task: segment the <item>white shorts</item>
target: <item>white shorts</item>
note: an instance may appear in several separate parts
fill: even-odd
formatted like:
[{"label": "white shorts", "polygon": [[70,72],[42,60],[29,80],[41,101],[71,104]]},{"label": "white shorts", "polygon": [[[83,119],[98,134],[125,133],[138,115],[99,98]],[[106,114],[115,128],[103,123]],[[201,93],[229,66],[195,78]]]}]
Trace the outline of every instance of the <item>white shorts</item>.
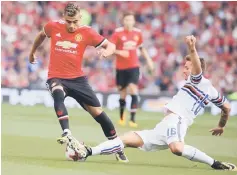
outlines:
[{"label": "white shorts", "polygon": [[157,124],[155,128],[151,130],[135,131],[134,132],[139,135],[142,139],[144,143],[144,144],[140,149],[144,150],[145,151],[155,151],[160,150],[167,149],[169,144],[173,142],[184,142],[184,137],[185,137],[188,126],[185,121],[186,120],[182,119],[179,115],[172,113],[167,116],[159,123]]}]

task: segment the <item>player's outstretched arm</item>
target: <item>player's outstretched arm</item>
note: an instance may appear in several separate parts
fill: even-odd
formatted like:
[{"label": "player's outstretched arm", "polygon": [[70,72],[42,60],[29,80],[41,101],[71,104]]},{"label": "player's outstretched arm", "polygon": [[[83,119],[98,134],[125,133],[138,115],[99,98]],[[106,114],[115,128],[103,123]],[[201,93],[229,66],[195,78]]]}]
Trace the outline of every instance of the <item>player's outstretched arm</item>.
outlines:
[{"label": "player's outstretched arm", "polygon": [[35,57],[35,53],[37,49],[42,43],[46,37],[45,33],[42,31],[41,32],[40,31],[35,39],[32,47],[31,50],[29,57],[29,62],[33,64],[36,63]]},{"label": "player's outstretched arm", "polygon": [[115,54],[120,56],[124,58],[129,58],[129,51],[127,50],[115,50]]},{"label": "player's outstretched arm", "polygon": [[154,65],[152,60],[148,53],[147,49],[143,47],[140,47],[141,53],[144,57],[147,63],[149,70],[152,71],[154,70]]},{"label": "player's outstretched arm", "polygon": [[192,65],[192,72],[191,70],[192,75],[198,75],[202,73],[201,63],[199,57],[199,56],[196,49],[195,45],[196,41],[196,39],[192,34],[191,36],[187,36],[186,38],[186,42],[188,46],[189,54],[191,59]]},{"label": "player's outstretched arm", "polygon": [[220,107],[221,109],[221,117],[219,121],[218,127],[211,129],[210,132],[212,132],[212,135],[220,135],[224,132],[224,128],[229,118],[229,116],[231,108],[229,103],[227,102],[226,102]]}]

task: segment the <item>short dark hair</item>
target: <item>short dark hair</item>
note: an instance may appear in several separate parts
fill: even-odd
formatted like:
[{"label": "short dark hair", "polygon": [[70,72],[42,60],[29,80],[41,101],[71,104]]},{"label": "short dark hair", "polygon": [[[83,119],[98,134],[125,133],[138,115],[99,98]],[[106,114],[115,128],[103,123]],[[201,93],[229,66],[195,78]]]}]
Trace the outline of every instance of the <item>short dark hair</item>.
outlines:
[{"label": "short dark hair", "polygon": [[79,11],[80,13],[80,7],[79,9],[78,5],[76,5],[73,3],[68,3],[65,8],[64,11],[64,15],[71,16],[69,17],[74,17]]},{"label": "short dark hair", "polygon": [[135,18],[135,14],[134,13],[129,11],[130,12],[127,12],[123,14],[123,19],[128,16],[134,16]]},{"label": "short dark hair", "polygon": [[[205,72],[206,68],[206,63],[204,59],[204,58],[199,57],[201,64],[202,72]],[[187,55],[185,58],[186,61],[191,61],[190,55]]]}]

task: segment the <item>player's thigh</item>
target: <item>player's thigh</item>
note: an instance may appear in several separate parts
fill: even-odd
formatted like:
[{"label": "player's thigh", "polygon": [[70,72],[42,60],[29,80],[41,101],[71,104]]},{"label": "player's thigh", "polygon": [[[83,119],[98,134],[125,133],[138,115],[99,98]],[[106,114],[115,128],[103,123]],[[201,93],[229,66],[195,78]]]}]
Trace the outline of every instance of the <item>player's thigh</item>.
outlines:
[{"label": "player's thigh", "polygon": [[172,143],[178,142],[184,143],[184,139],[186,135],[187,129],[188,127],[185,121],[179,116],[175,114],[171,114],[167,116],[160,122],[159,127],[157,124],[157,128],[161,127],[164,135],[165,135],[166,139],[166,143],[169,145]]},{"label": "player's thigh", "polygon": [[66,88],[63,83],[61,79],[57,78],[51,78],[53,79],[48,79],[46,83],[46,86],[49,91],[51,94],[52,95],[54,91],[58,89],[63,91],[64,92],[64,96],[68,95],[67,94]]},{"label": "player's thigh", "polygon": [[101,105],[95,93],[92,89],[90,85],[89,86],[88,81],[86,77],[78,77],[80,78],[76,78],[74,81],[70,81],[70,92],[69,96],[70,96],[76,100],[82,107],[90,113],[94,115],[93,116],[97,114],[97,113],[101,113]]},{"label": "player's thigh", "polygon": [[140,149],[147,152],[152,151],[163,150],[168,148],[168,147],[164,140],[165,140],[163,136],[158,131],[154,129],[149,129],[151,130],[134,131],[142,140],[143,141],[143,145],[140,145],[139,148]]},{"label": "player's thigh", "polygon": [[125,135],[120,136],[120,138],[124,144],[126,146],[124,147],[129,147],[138,148],[143,146],[144,144],[144,143],[141,137],[136,133],[132,131],[129,132],[124,134]]},{"label": "player's thigh", "polygon": [[127,77],[129,77],[128,80],[128,89],[130,94],[133,95],[139,94],[138,93],[138,87],[139,77],[140,75],[139,68],[134,68],[129,70],[128,69],[128,73]]},{"label": "player's thigh", "polygon": [[116,84],[118,88],[119,92],[120,91],[124,90],[128,85],[129,83],[128,71],[126,70],[116,70]]},{"label": "player's thigh", "polygon": [[88,112],[94,117],[96,117],[102,113],[103,111],[102,107],[96,107],[88,105],[84,103],[83,104],[83,105]]}]

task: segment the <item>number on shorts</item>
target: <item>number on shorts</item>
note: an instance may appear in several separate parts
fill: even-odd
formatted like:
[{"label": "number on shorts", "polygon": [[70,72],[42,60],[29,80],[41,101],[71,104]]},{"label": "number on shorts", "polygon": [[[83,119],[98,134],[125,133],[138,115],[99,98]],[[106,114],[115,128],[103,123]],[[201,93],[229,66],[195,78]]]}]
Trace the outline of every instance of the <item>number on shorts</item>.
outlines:
[{"label": "number on shorts", "polygon": [[167,130],[167,134],[168,138],[169,136],[173,136],[176,135],[176,128],[168,128]]}]

